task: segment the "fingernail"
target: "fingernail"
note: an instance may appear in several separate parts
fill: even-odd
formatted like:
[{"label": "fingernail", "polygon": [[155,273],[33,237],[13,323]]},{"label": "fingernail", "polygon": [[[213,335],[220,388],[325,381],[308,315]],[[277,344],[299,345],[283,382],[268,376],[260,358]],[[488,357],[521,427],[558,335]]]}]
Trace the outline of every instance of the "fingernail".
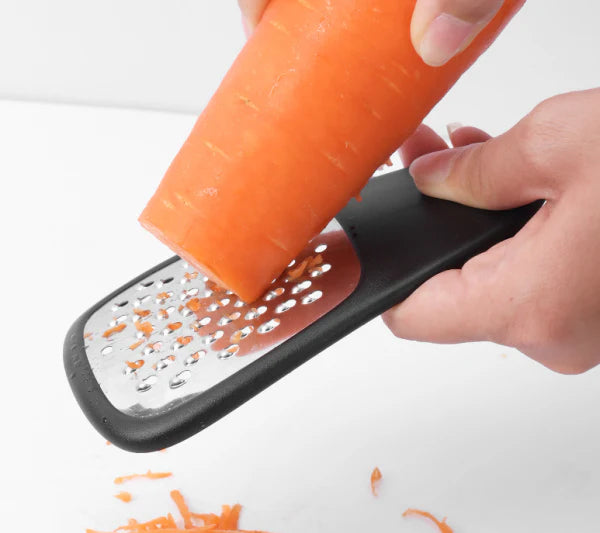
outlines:
[{"label": "fingernail", "polygon": [[431,66],[440,66],[445,64],[460,51],[463,46],[476,30],[476,25],[472,23],[464,21],[446,13],[442,13],[434,19],[426,30],[419,46],[419,52],[424,62]]},{"label": "fingernail", "polygon": [[245,16],[242,16],[242,25],[244,33],[247,39],[250,38],[250,37],[252,33],[251,26],[249,22]]},{"label": "fingernail", "polygon": [[450,174],[455,159],[457,155],[457,150],[453,149],[448,149],[424,155],[413,161],[409,168],[409,172],[417,185],[422,187],[437,185],[444,182]]},{"label": "fingernail", "polygon": [[462,123],[458,122],[452,122],[447,125],[446,128],[449,136],[452,136],[453,132],[465,126]]}]

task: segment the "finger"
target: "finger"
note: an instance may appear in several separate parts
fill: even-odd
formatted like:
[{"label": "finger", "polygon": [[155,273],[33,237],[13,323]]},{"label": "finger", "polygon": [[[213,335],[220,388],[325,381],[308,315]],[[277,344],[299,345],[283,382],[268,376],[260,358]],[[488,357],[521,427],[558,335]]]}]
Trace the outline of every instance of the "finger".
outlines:
[{"label": "finger", "polygon": [[416,159],[422,155],[441,150],[448,149],[446,142],[433,130],[422,123],[415,131],[402,145],[399,150],[400,157],[404,165],[408,166]]},{"label": "finger", "polygon": [[489,134],[482,130],[471,126],[464,126],[459,123],[450,123],[447,127],[449,137],[451,142],[454,147],[458,147],[484,142],[492,138]]},{"label": "finger", "polygon": [[[480,208],[497,209],[513,208],[541,198],[550,199],[552,184],[552,176],[548,173],[540,171],[540,166],[531,155],[533,149],[527,143],[531,144],[531,133],[528,129],[527,121],[522,121],[503,135],[486,141],[437,152],[420,157],[411,163],[410,172],[418,188],[425,194]],[[466,131],[464,136],[476,138],[478,134]]]},{"label": "finger", "polygon": [[242,13],[244,29],[248,37],[253,32],[261,17],[265,10],[269,0],[237,0]]},{"label": "finger", "polygon": [[411,36],[414,47],[425,62],[432,66],[440,66],[446,63],[455,55],[466,48],[477,35],[495,15],[503,4],[503,0],[417,0],[411,24]]}]

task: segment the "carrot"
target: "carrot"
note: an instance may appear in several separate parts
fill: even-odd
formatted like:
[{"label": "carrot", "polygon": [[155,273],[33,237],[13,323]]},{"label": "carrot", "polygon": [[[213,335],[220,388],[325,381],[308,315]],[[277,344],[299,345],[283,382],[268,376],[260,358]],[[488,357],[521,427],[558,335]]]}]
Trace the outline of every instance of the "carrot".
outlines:
[{"label": "carrot", "polygon": [[116,498],[126,503],[128,503],[132,500],[132,496],[130,492],[122,491],[115,495],[115,499]]},{"label": "carrot", "polygon": [[143,333],[145,337],[150,337],[154,329],[152,325],[149,321],[145,322],[135,322],[135,326],[137,330]]},{"label": "carrot", "polygon": [[144,343],[144,340],[138,340],[138,341],[130,345],[129,348],[132,352]]},{"label": "carrot", "polygon": [[135,309],[134,308],[133,313],[142,318],[144,318],[150,315],[152,311],[148,310]]},{"label": "carrot", "polygon": [[446,517],[441,521],[437,520],[433,515],[428,512],[415,509],[407,509],[402,516],[405,517],[413,515],[416,515],[424,517],[432,521],[438,528],[441,533],[453,533],[452,529],[446,522]]},{"label": "carrot", "polygon": [[371,474],[370,481],[372,494],[377,497],[377,489],[380,482],[382,478],[382,474],[379,468],[375,467]]},{"label": "carrot", "polygon": [[184,528],[189,529],[193,527],[192,518],[191,514],[187,505],[181,493],[177,490],[172,490],[170,495],[177,507],[184,521]]},{"label": "carrot", "polygon": [[357,195],[373,172],[404,141],[523,4],[524,0],[506,0],[495,18],[464,52],[439,69],[425,65],[413,48],[410,38],[410,21],[416,0],[272,0],[253,34],[199,118],[155,194],[139,218],[142,225],[198,269],[248,302],[255,300],[301,250],[351,198]]},{"label": "carrot", "polygon": [[126,361],[125,363],[130,369],[135,370],[139,369],[144,365],[144,361],[142,360],[138,360],[133,362],[130,361]]},{"label": "carrot", "polygon": [[125,323],[121,323],[121,324],[115,326],[108,329],[104,332],[102,336],[105,338],[109,338],[113,335],[121,332],[126,328],[126,324]]},{"label": "carrot", "polygon": [[123,484],[123,483],[131,480],[140,478],[155,479],[159,479],[166,478],[172,476],[172,472],[159,472],[155,473],[150,471],[144,474],[134,474],[115,478],[114,481],[115,484]]}]

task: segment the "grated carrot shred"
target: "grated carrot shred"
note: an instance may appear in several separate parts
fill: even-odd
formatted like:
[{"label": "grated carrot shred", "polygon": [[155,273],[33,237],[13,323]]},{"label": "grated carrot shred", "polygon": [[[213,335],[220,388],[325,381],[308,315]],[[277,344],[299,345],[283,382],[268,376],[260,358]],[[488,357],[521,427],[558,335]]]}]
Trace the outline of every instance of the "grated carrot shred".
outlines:
[{"label": "grated carrot shred", "polygon": [[122,491],[115,495],[115,499],[116,498],[126,503],[128,503],[132,500],[132,496],[130,492]]},{"label": "grated carrot shred", "polygon": [[433,515],[428,512],[416,509],[408,509],[401,515],[404,517],[416,515],[417,516],[421,516],[428,519],[434,523],[439,529],[440,533],[453,533],[452,529],[446,522],[446,517],[441,521],[437,520]]},{"label": "grated carrot shred", "polygon": [[[116,528],[112,533],[144,533],[150,531],[158,531],[163,533],[266,533],[265,531],[255,530],[244,530],[238,529],[239,516],[242,508],[239,504],[222,506],[221,516],[211,513],[202,514],[191,512],[180,491],[174,489],[170,494],[180,513],[184,523],[184,529],[178,527],[172,515],[161,516],[143,523],[131,518],[127,524]],[[85,533],[110,533],[87,529]],[[198,526],[193,523],[194,519],[203,521],[203,525]]]},{"label": "grated carrot shred", "polygon": [[148,310],[144,310],[138,309],[137,308],[133,310],[134,314],[142,318],[144,318],[150,315],[152,311]]},{"label": "grated carrot shred", "polygon": [[379,468],[375,467],[371,474],[370,481],[372,494],[377,497],[377,490],[380,482],[382,478],[382,474]]},{"label": "grated carrot shred", "polygon": [[144,361],[142,360],[138,360],[134,362],[128,361],[126,361],[126,364],[130,369],[135,370],[139,369],[144,365]]},{"label": "grated carrot shred", "polygon": [[122,332],[126,327],[126,323],[122,323],[118,325],[108,329],[104,332],[102,336],[105,338],[110,338],[113,334]]},{"label": "grated carrot shred", "polygon": [[169,477],[173,476],[171,472],[153,472],[149,470],[149,471],[144,474],[133,474],[125,476],[121,476],[114,479],[114,484],[122,484],[126,482],[131,480],[140,478],[155,479],[160,479]]},{"label": "grated carrot shred", "polygon": [[293,267],[287,271],[287,280],[291,281],[295,280],[301,277],[306,269],[309,262],[309,258],[306,258],[299,264],[295,267]]},{"label": "grated carrot shred", "polygon": [[129,348],[132,351],[136,350],[139,346],[140,346],[145,342],[142,340],[138,340],[138,341],[130,345]]},{"label": "grated carrot shred", "polygon": [[186,303],[186,307],[190,310],[194,312],[196,312],[200,310],[201,306],[199,298],[194,298],[192,299]]},{"label": "grated carrot shred", "polygon": [[135,325],[136,329],[141,332],[147,337],[150,337],[154,329],[151,323],[147,321],[148,322],[136,322]]}]

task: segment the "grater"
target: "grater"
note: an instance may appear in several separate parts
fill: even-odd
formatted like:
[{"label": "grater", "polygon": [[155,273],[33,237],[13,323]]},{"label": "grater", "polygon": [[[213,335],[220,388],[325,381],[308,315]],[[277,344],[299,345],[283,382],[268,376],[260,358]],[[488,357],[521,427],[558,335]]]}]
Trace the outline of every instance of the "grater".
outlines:
[{"label": "grater", "polygon": [[406,169],[373,177],[362,191],[360,201],[353,199],[323,231],[311,241],[280,277],[273,281],[265,295],[254,302],[244,302],[177,257],[165,261],[121,287],[85,312],[68,331],[64,347],[65,369],[75,397],[89,420],[106,439],[125,449],[138,452],[153,451],[174,445],[207,427],[333,343],[401,301],[427,279],[444,270],[461,267],[469,258],[514,235],[540,207],[541,201],[510,211],[486,211],[420,195]]}]

